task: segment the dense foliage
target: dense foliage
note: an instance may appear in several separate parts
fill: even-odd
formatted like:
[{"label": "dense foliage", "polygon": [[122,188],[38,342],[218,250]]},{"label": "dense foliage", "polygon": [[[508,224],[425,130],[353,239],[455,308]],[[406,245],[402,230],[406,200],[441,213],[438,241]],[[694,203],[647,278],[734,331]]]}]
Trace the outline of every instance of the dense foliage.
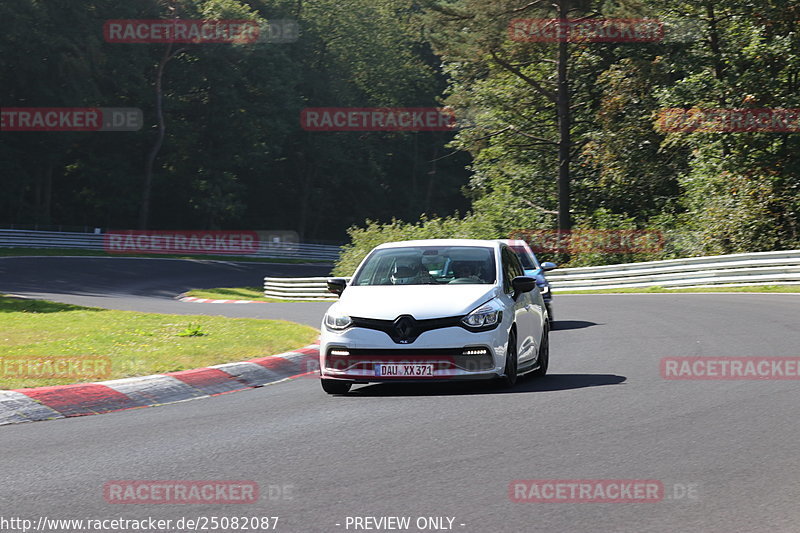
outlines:
[{"label": "dense foliage", "polygon": [[[707,0],[686,3],[672,0],[665,2],[571,2],[569,17],[643,18],[667,21],[664,41],[651,43],[569,43],[569,89],[572,117],[571,139],[572,213],[575,230],[612,228],[662,231],[664,248],[640,253],[605,253],[555,254],[550,258],[580,265],[792,248],[800,247],[800,126],[795,117],[794,132],[707,132],[663,131],[658,125],[659,110],[666,108],[800,108],[800,5],[790,0],[755,2]],[[559,3],[516,0],[455,0],[431,2],[424,19],[435,51],[442,56],[449,81],[446,103],[463,110],[476,125],[459,133],[452,145],[472,155],[470,193],[474,204],[466,218],[383,224],[377,222],[351,230],[351,242],[336,270],[347,275],[373,244],[407,235],[432,237],[441,236],[507,237],[518,228],[557,228],[557,198],[556,187],[558,135],[555,93],[557,43],[515,42],[499,34],[510,18],[555,18]]]},{"label": "dense foliage", "polygon": [[450,213],[469,206],[460,189],[468,181],[468,156],[445,148],[453,133],[307,132],[300,127],[300,111],[306,107],[435,106],[445,84],[437,59],[410,24],[410,2],[367,0],[297,2],[288,0],[68,1],[7,0],[0,4],[0,15],[7,26],[0,41],[0,103],[5,107],[138,107],[144,111],[145,127],[139,132],[3,132],[0,141],[0,224],[51,224],[113,228],[138,228],[147,155],[157,139],[155,73],[168,45],[105,43],[102,24],[109,19],[236,19],[297,21],[301,36],[294,42],[174,45],[175,56],[165,64],[163,78],[165,140],[155,159],[148,227],[153,229],[222,228],[297,230],[305,239],[344,241],[346,227],[388,214],[412,220],[424,212]]},{"label": "dense foliage", "polygon": [[[0,44],[0,100],[3,106],[69,106],[142,107],[146,127],[135,133],[2,133],[0,148],[3,193],[0,197],[0,223],[136,227],[139,220],[146,155],[156,141],[155,76],[165,45],[111,44],[103,41],[102,24],[106,19],[183,17],[198,18],[296,19],[302,32],[295,43],[188,45],[165,65],[163,80],[165,140],[155,160],[149,228],[294,229],[306,239],[344,240],[348,227],[351,241],[337,270],[347,275],[371,246],[387,240],[439,236],[503,237],[520,228],[557,228],[558,200],[556,177],[566,154],[571,185],[570,212],[574,228],[634,228],[664,231],[665,249],[642,254],[572,254],[570,265],[800,247],[800,132],[665,131],[656,124],[663,108],[800,108],[800,7],[795,0],[639,0],[542,0],[131,0],[127,2],[6,0],[0,7],[7,28]],[[453,106],[465,126],[456,133],[307,132],[300,127],[299,113],[305,107],[437,106]],[[573,18],[657,19],[668,23],[665,38],[657,42],[569,42],[564,72],[558,77],[559,43],[510,40],[508,22],[518,18],[552,19],[562,12]],[[565,79],[570,131],[559,130],[563,99],[557,80]]]}]

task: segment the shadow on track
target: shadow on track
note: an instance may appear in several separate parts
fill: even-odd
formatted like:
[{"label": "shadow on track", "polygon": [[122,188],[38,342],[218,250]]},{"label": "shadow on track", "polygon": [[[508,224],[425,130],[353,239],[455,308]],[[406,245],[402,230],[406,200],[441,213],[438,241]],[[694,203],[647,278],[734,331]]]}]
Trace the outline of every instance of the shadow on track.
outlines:
[{"label": "shadow on track", "polygon": [[195,288],[262,286],[264,276],[290,277],[326,276],[330,271],[330,264],[294,264],[243,262],[196,259],[108,257],[64,257],[42,256],[38,257],[0,257],[0,291],[11,293],[34,293],[105,297],[136,296],[171,299],[183,292]]},{"label": "shadow on track", "polygon": [[400,383],[389,383],[371,384],[363,386],[357,385],[348,395],[354,397],[428,396],[446,396],[488,394],[510,394],[544,392],[549,392],[619,384],[626,381],[627,377],[610,374],[552,374],[541,378],[521,377],[515,386],[509,389],[502,389],[488,382]]},{"label": "shadow on track", "polygon": [[579,329],[586,328],[598,325],[604,325],[593,322],[576,320],[555,320],[552,324],[552,331]]},{"label": "shadow on track", "polygon": [[0,313],[10,313],[14,312],[21,313],[53,313],[69,311],[101,311],[101,309],[78,306],[54,302],[43,301],[12,296],[4,296],[0,295]]}]

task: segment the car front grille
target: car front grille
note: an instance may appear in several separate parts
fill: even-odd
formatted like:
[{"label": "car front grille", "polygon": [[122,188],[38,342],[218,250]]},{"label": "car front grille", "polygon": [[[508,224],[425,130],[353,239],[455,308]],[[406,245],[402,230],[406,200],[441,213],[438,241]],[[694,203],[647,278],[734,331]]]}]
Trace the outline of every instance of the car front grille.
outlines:
[{"label": "car front grille", "polygon": [[396,344],[404,344],[413,343],[423,332],[450,327],[459,327],[461,324],[461,316],[430,319],[418,320],[410,315],[402,315],[393,320],[385,320],[368,318],[352,317],[352,326],[385,332]]}]

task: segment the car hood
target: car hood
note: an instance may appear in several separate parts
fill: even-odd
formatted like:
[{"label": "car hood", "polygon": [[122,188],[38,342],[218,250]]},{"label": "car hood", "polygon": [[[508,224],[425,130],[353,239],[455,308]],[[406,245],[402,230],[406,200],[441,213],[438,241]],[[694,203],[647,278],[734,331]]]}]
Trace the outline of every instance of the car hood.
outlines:
[{"label": "car hood", "polygon": [[419,320],[464,315],[470,312],[479,305],[493,298],[500,291],[495,285],[481,284],[461,284],[457,285],[358,286],[348,286],[335,304],[337,312],[349,316],[387,320],[393,320],[401,315],[408,314]]}]

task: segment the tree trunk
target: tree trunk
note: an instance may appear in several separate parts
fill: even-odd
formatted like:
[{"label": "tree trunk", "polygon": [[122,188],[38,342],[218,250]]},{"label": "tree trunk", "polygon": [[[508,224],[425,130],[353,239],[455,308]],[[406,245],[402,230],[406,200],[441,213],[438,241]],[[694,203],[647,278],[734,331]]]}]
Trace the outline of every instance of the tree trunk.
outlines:
[{"label": "tree trunk", "polygon": [[297,227],[298,234],[301,242],[307,237],[308,225],[311,207],[310,203],[311,199],[311,193],[315,179],[316,169],[316,162],[311,158],[305,157],[302,153],[298,153],[300,164],[298,165],[299,175],[303,177],[300,193],[300,205],[298,210]]},{"label": "tree trunk", "polygon": [[430,213],[433,193],[433,189],[435,184],[437,170],[438,150],[436,143],[434,145],[432,157],[431,168],[428,172],[428,180],[425,198],[424,211],[426,213]]},{"label": "tree trunk", "polygon": [[37,166],[35,169],[34,200],[34,223],[38,225],[41,223],[42,211],[42,193],[43,173],[41,168]]},{"label": "tree trunk", "polygon": [[[715,78],[723,85],[725,74],[725,66],[721,47],[719,34],[717,26],[719,22],[716,16],[713,2],[706,2],[706,11],[709,34],[709,38],[708,43],[713,57],[714,71]],[[730,152],[728,143],[723,135],[722,140],[722,151],[723,157],[727,157]],[[720,95],[719,102],[720,107],[727,107],[727,99],[725,95]]]},{"label": "tree trunk", "polygon": [[163,102],[162,81],[164,69],[168,61],[174,56],[172,53],[172,43],[168,43],[157,69],[155,93],[156,91],[156,112],[158,123],[158,132],[156,141],[147,156],[146,162],[139,220],[139,229],[143,230],[147,229],[149,222],[150,201],[151,197],[153,168],[155,160],[163,143],[165,135],[165,126],[162,102]]},{"label": "tree trunk", "polygon": [[43,190],[43,223],[49,225],[52,221],[52,181],[54,166],[53,162],[47,162],[44,169],[43,180],[44,185]]},{"label": "tree trunk", "polygon": [[[570,134],[571,124],[571,117],[568,70],[567,66],[568,60],[568,43],[565,39],[558,43],[557,72],[558,76],[557,95],[557,111],[559,132],[558,161],[558,229],[564,231],[571,229],[570,202],[570,168],[571,140]],[[558,5],[559,19],[568,19],[568,0],[561,0]]]}]

